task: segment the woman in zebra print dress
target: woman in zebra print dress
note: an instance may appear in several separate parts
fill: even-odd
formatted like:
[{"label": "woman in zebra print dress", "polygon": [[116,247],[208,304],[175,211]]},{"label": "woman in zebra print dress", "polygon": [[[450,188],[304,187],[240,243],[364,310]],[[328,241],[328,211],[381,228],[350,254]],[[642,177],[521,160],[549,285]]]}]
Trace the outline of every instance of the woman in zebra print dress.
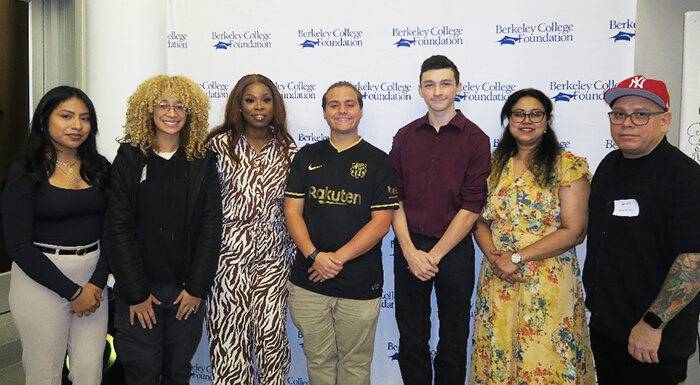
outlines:
[{"label": "woman in zebra print dress", "polygon": [[240,79],[230,94],[226,107],[224,123],[211,131],[207,145],[218,154],[223,206],[223,230],[221,256],[208,306],[207,321],[214,384],[254,384],[256,376],[257,383],[269,385],[284,384],[291,361],[286,331],[287,283],[291,260],[293,244],[287,232],[283,212],[283,193],[287,180],[291,160],[297,149],[287,129],[286,114],[282,98],[272,81],[263,75],[247,75]]}]

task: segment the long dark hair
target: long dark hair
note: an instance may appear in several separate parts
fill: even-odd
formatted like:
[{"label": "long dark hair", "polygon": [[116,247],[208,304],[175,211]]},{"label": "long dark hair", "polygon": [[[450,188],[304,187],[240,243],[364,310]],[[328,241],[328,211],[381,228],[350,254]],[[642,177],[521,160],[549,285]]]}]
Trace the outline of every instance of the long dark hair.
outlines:
[{"label": "long dark hair", "polygon": [[273,118],[271,124],[274,129],[274,137],[277,143],[279,144],[286,162],[290,163],[289,153],[288,150],[295,143],[288,130],[285,109],[283,99],[275,85],[271,80],[263,75],[257,74],[250,74],[242,77],[233,88],[227,102],[225,110],[225,118],[223,123],[210,131],[208,138],[209,139],[219,134],[229,133],[229,153],[235,163],[238,163],[239,159],[235,154],[234,150],[243,132],[244,123],[241,108],[244,93],[247,87],[252,84],[259,83],[265,85],[271,92],[273,99]]},{"label": "long dark hair", "polygon": [[86,140],[79,146],[77,151],[81,164],[80,174],[84,181],[106,195],[109,182],[110,163],[105,158],[97,152],[96,137],[98,130],[97,119],[94,105],[87,95],[80,89],[69,86],[59,86],[48,91],[41,99],[33,115],[30,127],[30,133],[24,158],[26,162],[26,172],[36,183],[37,188],[55,172],[57,154],[49,133],[49,125],[51,114],[60,104],[71,98],[77,98],[84,102],[89,111],[90,127],[90,132]]},{"label": "long dark hair", "polygon": [[546,123],[545,132],[540,143],[535,150],[528,166],[540,187],[553,187],[558,181],[556,170],[557,157],[561,150],[558,140],[552,127],[553,113],[553,105],[550,99],[542,92],[533,88],[525,88],[511,94],[506,101],[501,111],[501,122],[504,128],[503,134],[493,154],[492,171],[492,178],[490,178],[490,189],[496,186],[507,161],[518,153],[518,149],[516,141],[509,129],[510,122],[506,123],[512,111],[513,106],[523,97],[533,97],[543,105],[546,115]]}]

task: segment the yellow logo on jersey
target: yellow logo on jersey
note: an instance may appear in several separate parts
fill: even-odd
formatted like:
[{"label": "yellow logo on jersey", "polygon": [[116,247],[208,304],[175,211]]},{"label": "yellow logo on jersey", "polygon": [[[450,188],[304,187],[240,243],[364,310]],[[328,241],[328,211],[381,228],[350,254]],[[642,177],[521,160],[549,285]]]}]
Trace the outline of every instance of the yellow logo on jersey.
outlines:
[{"label": "yellow logo on jersey", "polygon": [[366,175],[367,169],[367,165],[366,163],[362,163],[354,162],[352,165],[350,169],[350,175],[357,179],[361,179],[362,178]]},{"label": "yellow logo on jersey", "polygon": [[331,189],[327,186],[323,187],[310,186],[308,192],[308,196],[316,200],[321,204],[350,205],[361,205],[361,201],[362,199],[360,194],[347,191],[343,189],[339,191]]}]

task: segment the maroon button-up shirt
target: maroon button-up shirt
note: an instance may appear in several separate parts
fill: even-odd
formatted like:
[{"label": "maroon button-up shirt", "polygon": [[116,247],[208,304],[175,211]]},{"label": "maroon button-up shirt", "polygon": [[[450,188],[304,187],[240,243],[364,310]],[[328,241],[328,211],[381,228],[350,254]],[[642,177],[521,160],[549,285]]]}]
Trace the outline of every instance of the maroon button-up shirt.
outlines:
[{"label": "maroon button-up shirt", "polygon": [[395,135],[390,155],[395,171],[399,200],[403,202],[409,231],[426,236],[441,238],[454,217],[461,208],[474,213],[480,213],[486,201],[487,189],[487,180],[490,170],[490,149],[488,136],[457,109],[457,115],[437,132],[429,123],[427,114],[402,128]]}]

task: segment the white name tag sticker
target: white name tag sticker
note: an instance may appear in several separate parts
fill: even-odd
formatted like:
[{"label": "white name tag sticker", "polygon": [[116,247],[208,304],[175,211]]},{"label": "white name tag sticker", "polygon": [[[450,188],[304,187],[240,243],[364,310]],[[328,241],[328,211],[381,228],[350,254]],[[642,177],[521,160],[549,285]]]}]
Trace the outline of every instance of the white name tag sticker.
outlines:
[{"label": "white name tag sticker", "polygon": [[146,180],[147,176],[147,167],[148,166],[144,165],[141,176],[139,184]]},{"label": "white name tag sticker", "polygon": [[623,199],[619,200],[614,200],[614,208],[613,215],[621,217],[635,217],[639,215],[640,208],[638,202],[634,199]]}]

